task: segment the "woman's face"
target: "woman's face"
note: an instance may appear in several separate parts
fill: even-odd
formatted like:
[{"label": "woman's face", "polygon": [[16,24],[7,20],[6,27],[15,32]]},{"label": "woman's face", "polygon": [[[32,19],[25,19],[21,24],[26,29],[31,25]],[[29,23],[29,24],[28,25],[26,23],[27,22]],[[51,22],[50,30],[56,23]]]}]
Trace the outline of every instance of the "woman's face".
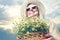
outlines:
[{"label": "woman's face", "polygon": [[36,5],[32,4],[30,4],[26,9],[26,13],[27,17],[33,17],[38,16],[38,7]]}]

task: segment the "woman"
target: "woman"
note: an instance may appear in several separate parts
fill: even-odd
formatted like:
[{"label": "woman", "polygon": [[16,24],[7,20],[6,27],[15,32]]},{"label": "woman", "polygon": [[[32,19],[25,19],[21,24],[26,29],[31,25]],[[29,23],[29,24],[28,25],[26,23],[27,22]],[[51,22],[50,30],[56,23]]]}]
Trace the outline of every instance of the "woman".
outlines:
[{"label": "woman", "polygon": [[[33,18],[37,17],[41,19],[44,19],[45,10],[44,5],[40,2],[36,0],[25,0],[21,8],[21,18],[23,18],[23,19],[27,17],[28,18]],[[49,34],[43,34],[44,37],[42,39],[37,39],[39,40],[54,40],[52,36]],[[37,40],[36,38],[34,39],[30,39],[33,40]]]}]

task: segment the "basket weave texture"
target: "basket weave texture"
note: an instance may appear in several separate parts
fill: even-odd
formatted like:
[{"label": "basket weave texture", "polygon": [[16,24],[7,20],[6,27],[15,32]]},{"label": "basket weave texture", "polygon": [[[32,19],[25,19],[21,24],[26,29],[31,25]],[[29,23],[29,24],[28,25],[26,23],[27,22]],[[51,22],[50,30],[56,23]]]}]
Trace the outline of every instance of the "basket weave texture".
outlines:
[{"label": "basket weave texture", "polygon": [[40,32],[31,32],[33,33],[26,34],[21,36],[21,35],[17,37],[17,40],[42,40],[44,38],[41,34]]}]

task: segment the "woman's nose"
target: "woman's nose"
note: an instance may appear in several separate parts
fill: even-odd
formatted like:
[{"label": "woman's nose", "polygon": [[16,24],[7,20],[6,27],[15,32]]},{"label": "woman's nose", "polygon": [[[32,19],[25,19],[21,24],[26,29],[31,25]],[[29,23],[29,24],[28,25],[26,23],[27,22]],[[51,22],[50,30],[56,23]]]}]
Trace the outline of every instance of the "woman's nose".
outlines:
[{"label": "woman's nose", "polygon": [[30,7],[30,11],[33,11],[32,7],[31,9]]}]

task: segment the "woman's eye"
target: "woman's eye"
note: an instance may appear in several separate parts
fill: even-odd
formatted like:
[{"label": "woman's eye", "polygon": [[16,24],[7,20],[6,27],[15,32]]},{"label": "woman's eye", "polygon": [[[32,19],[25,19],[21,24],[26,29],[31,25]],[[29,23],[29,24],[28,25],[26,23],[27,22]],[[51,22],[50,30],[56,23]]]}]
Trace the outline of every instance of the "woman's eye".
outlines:
[{"label": "woman's eye", "polygon": [[25,10],[28,11],[31,9],[29,8],[27,9]]},{"label": "woman's eye", "polygon": [[38,8],[35,6],[33,7],[31,8],[33,9]]}]

